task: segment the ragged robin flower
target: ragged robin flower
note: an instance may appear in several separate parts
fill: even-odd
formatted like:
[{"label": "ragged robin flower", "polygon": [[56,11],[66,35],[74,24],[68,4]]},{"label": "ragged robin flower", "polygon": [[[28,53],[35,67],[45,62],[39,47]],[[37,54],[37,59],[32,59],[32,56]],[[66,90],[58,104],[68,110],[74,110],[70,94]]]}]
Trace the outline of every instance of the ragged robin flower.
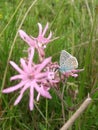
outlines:
[{"label": "ragged robin flower", "polygon": [[38,52],[39,56],[39,60],[41,61],[45,58],[45,54],[44,50],[49,42],[50,42],[56,39],[57,38],[51,39],[52,35],[52,32],[49,33],[48,37],[45,37],[45,35],[49,26],[48,22],[43,30],[42,27],[42,26],[39,22],[38,24],[39,30],[39,33],[37,37],[36,38],[32,36],[27,35],[23,30],[19,30],[19,34],[22,39],[31,47],[36,48],[36,49]]},{"label": "ragged robin flower", "polygon": [[36,64],[33,62],[32,62],[34,55],[34,50],[35,49],[31,48],[28,53],[29,53],[28,60],[24,60],[23,58],[20,59],[21,67],[21,68],[15,63],[12,61],[10,61],[10,63],[16,71],[18,71],[19,74],[14,76],[12,76],[10,80],[12,81],[13,80],[19,80],[20,78],[20,83],[18,83],[18,84],[2,90],[3,93],[10,93],[15,91],[19,89],[20,91],[20,93],[17,99],[15,100],[14,105],[17,105],[20,101],[22,98],[25,91],[29,88],[30,90],[30,97],[29,104],[30,110],[33,110],[34,106],[34,91],[35,89],[38,93],[37,100],[38,101],[40,96],[44,96],[43,97],[51,99],[52,98],[49,92],[50,89],[52,85],[53,85],[58,82],[59,82],[58,79],[55,79],[55,72],[51,71],[48,68],[47,70],[47,66],[49,66],[51,62],[51,57],[44,59],[42,63]]}]

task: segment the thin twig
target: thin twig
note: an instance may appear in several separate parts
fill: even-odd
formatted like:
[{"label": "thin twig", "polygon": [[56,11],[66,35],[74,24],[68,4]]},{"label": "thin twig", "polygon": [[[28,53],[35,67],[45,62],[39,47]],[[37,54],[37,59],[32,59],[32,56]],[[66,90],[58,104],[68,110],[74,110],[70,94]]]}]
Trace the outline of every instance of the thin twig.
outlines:
[{"label": "thin twig", "polygon": [[60,130],[68,130],[69,127],[72,126],[72,125],[75,121],[81,114],[88,106],[91,102],[92,100],[89,96],[88,94],[88,96],[84,102],[83,102],[79,108],[72,116],[62,127]]}]

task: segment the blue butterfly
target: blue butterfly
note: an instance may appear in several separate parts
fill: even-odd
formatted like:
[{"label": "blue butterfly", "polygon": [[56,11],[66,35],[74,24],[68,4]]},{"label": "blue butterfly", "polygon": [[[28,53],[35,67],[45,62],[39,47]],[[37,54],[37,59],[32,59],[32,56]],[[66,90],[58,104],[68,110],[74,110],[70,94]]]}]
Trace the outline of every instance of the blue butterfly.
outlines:
[{"label": "blue butterfly", "polygon": [[64,50],[61,51],[60,60],[60,72],[68,72],[77,68],[78,68],[78,62],[76,58],[76,57],[73,56],[66,51]]}]

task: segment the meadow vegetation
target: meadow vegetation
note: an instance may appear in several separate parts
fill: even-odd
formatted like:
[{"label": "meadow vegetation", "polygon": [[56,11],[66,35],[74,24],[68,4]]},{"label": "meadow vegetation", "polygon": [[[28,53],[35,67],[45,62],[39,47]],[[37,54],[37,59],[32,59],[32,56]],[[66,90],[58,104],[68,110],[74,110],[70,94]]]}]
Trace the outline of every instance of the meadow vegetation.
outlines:
[{"label": "meadow vegetation", "polygon": [[[0,0],[0,90],[1,88],[0,97],[0,130],[59,130],[62,126],[72,115],[79,107],[89,93],[91,98],[92,98],[92,102],[82,115],[76,120],[72,127],[69,128],[69,130],[98,130],[98,28],[98,0],[31,0]],[[18,94],[18,92],[7,94],[2,94],[2,89],[13,85],[17,82],[10,82],[10,77],[16,73],[12,67],[10,66],[9,61],[12,60],[19,64],[20,57],[24,57],[27,55],[25,51],[27,44],[19,37],[18,32],[19,29],[23,29],[26,33],[35,37],[38,35],[38,22],[45,26],[48,21],[49,23],[49,28],[53,33],[53,37],[59,37],[59,38],[51,42],[47,47],[45,51],[47,57],[52,56],[52,60],[59,62],[59,59],[61,50],[65,50],[67,51],[76,57],[79,63],[79,68],[84,68],[84,71],[80,73],[77,78],[70,77],[65,84],[58,85],[58,90],[51,89],[52,100],[49,100],[42,97],[39,102],[35,102],[35,107],[33,111],[29,111],[28,102],[29,94],[30,93],[26,92],[21,102],[17,106],[13,106],[14,101]],[[63,95],[63,102],[61,99],[59,94]],[[36,56],[35,57],[35,61],[37,61]]]}]

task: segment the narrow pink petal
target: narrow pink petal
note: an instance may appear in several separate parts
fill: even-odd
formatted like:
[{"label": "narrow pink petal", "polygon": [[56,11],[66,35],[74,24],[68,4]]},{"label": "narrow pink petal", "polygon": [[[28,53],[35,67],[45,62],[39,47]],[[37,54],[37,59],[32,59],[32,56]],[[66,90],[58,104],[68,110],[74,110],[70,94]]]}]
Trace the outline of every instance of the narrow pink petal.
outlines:
[{"label": "narrow pink petal", "polygon": [[15,99],[14,106],[18,104],[22,98],[23,96],[21,93],[16,100]]},{"label": "narrow pink petal", "polygon": [[49,92],[48,93],[48,88],[47,90],[43,88],[45,87],[41,86],[41,94],[40,92],[41,96],[42,96],[46,98],[52,99],[50,98],[52,98]]},{"label": "narrow pink petal", "polygon": [[20,60],[22,67],[24,71],[24,72],[28,72],[28,65],[27,67],[26,62],[22,57]]},{"label": "narrow pink petal", "polygon": [[40,95],[40,93],[38,93],[36,100],[39,101]]},{"label": "narrow pink petal", "polygon": [[49,23],[47,23],[43,31],[42,36],[44,36],[47,30],[49,25],[47,24]]},{"label": "narrow pink petal", "polygon": [[78,77],[78,74],[73,74],[72,72],[71,76],[76,77]]},{"label": "narrow pink petal", "polygon": [[38,79],[47,77],[47,73],[45,71],[44,73],[40,73],[36,75],[35,74],[35,79]]},{"label": "narrow pink petal", "polygon": [[23,95],[27,88],[28,89],[29,88],[29,84],[26,84],[21,91],[20,94],[16,100],[15,99],[14,105],[17,105],[20,101],[22,99]]},{"label": "narrow pink petal", "polygon": [[28,35],[22,30],[19,30],[19,34],[21,38],[31,46],[30,39]]},{"label": "narrow pink petal", "polygon": [[37,83],[34,83],[34,87],[35,89],[38,93],[39,94],[44,97],[51,99],[52,98],[48,91],[43,89],[42,87],[39,87]]},{"label": "narrow pink petal", "polygon": [[31,112],[33,110],[34,106],[34,87],[32,85],[30,88],[30,98],[29,105]]},{"label": "narrow pink petal", "polygon": [[28,68],[31,72],[32,68],[32,62],[34,55],[34,48],[31,48],[30,51],[28,64]]},{"label": "narrow pink petal", "polygon": [[39,73],[47,64],[51,61],[51,57],[47,58],[40,64],[40,65],[36,72],[37,73]]},{"label": "narrow pink petal", "polygon": [[22,30],[19,30],[19,34],[22,39],[27,43],[28,43],[29,46],[31,46],[35,47],[35,43],[33,39],[29,36]]},{"label": "narrow pink petal", "polygon": [[42,35],[42,26],[39,22],[38,24],[39,30],[39,35]]},{"label": "narrow pink petal", "polygon": [[12,76],[10,79],[10,81],[19,79],[23,79],[24,77],[24,75],[14,75],[16,76]]},{"label": "narrow pink petal", "polygon": [[15,91],[20,88],[24,85],[26,85],[24,84],[28,81],[21,81],[20,83],[14,86],[4,89],[3,90],[2,92],[5,93],[9,93]]},{"label": "narrow pink petal", "polygon": [[51,40],[52,34],[51,30],[50,33],[48,37],[47,36],[48,41],[50,38]]},{"label": "narrow pink petal", "polygon": [[10,63],[13,67],[14,68],[21,74],[25,74],[23,70],[19,68],[17,64],[15,62],[11,61],[10,62]]}]

